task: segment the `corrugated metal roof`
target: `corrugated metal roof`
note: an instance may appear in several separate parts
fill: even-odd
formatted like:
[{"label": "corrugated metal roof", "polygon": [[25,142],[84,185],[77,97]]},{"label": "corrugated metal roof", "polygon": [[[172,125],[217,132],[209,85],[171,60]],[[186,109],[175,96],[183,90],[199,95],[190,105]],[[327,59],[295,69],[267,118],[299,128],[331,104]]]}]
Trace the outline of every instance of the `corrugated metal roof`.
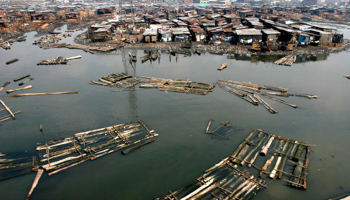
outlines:
[{"label": "corrugated metal roof", "polygon": [[235,31],[237,35],[262,35],[261,31],[253,28],[249,29],[245,29],[237,30]]},{"label": "corrugated metal roof", "polygon": [[157,35],[157,29],[146,29],[144,33],[142,34],[145,36],[147,36],[154,35],[152,36]]},{"label": "corrugated metal roof", "polygon": [[273,29],[264,29],[260,31],[262,31],[262,32],[268,35],[278,34],[278,35],[282,34],[280,32]]}]

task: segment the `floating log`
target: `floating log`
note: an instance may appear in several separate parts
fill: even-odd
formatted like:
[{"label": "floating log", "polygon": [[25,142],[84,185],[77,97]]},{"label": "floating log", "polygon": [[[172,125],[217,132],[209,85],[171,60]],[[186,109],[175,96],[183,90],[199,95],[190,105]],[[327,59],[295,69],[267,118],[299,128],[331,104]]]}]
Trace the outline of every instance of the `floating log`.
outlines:
[{"label": "floating log", "polygon": [[27,82],[33,80],[34,80],[34,78],[30,78],[18,84],[20,86],[21,86]]},{"label": "floating log", "polygon": [[265,137],[262,137],[259,141],[257,145],[252,149],[242,161],[241,164],[243,166],[247,160],[248,160],[252,153],[256,151],[261,144],[265,139]]},{"label": "floating log", "polygon": [[296,162],[300,160],[299,159],[302,155],[304,151],[305,147],[304,145],[300,144],[298,147],[298,148],[293,158],[291,159]]},{"label": "floating log", "polygon": [[3,122],[11,119],[11,117],[6,117],[8,118],[0,119],[0,122]]},{"label": "floating log", "polygon": [[69,60],[67,61],[76,59],[80,59],[83,57],[80,55],[76,56],[66,58],[66,60]]},{"label": "floating log", "polygon": [[10,84],[10,81],[8,81],[0,88],[0,92],[7,86]]},{"label": "floating log", "polygon": [[290,185],[294,187],[298,187],[299,185],[299,180],[300,180],[303,167],[303,163],[300,161],[298,161],[298,163],[295,167],[293,173],[293,175],[295,176],[291,177],[290,181]]},{"label": "floating log", "polygon": [[27,76],[24,76],[14,80],[14,82],[16,82],[26,78],[30,77],[30,75],[25,75]]},{"label": "floating log", "polygon": [[13,119],[16,119],[13,113],[12,112],[0,98],[0,102],[3,106],[9,113]]},{"label": "floating log", "polygon": [[26,86],[21,88],[14,89],[10,89],[6,91],[8,95],[9,94],[13,92],[22,90],[31,89],[32,87],[32,85],[28,85],[30,86]]},{"label": "floating log", "polygon": [[59,169],[51,172],[47,174],[50,176],[58,173],[65,170],[73,167],[83,163],[91,159],[87,158],[85,159],[75,163]]},{"label": "floating log", "polygon": [[60,92],[44,93],[28,93],[18,94],[10,96],[7,97],[18,97],[31,96],[46,95],[50,95],[65,94],[78,94],[78,91],[66,91],[64,92]]},{"label": "floating log", "polygon": [[295,152],[297,145],[298,147],[298,141],[295,141],[292,147],[292,149],[289,156],[291,160],[292,158],[293,160],[294,154],[294,150]]},{"label": "floating log", "polygon": [[263,104],[263,105],[269,112],[273,114],[277,113],[277,111],[275,110],[266,102],[259,96],[257,94],[253,94],[253,95],[259,102]]},{"label": "floating log", "polygon": [[138,144],[135,146],[125,150],[121,152],[123,155],[129,154],[130,153],[142,147],[155,141],[155,139],[153,138],[151,139],[150,139]]},{"label": "floating log", "polygon": [[[279,168],[279,171],[277,179],[278,177],[279,179],[282,178],[283,173],[282,173],[284,169],[284,167],[286,163],[286,161],[288,156],[285,155]],[[286,154],[288,154],[291,149],[292,145],[292,144],[290,141],[289,144],[287,141],[285,145],[288,143],[288,149],[287,147]]]},{"label": "floating log", "polygon": [[308,169],[310,158],[310,156],[311,150],[309,146],[306,146],[305,160],[304,163],[303,179],[304,180],[303,185],[303,189],[305,189],[306,191],[307,187],[306,180],[308,173]]},{"label": "floating log", "polygon": [[13,59],[7,62],[6,61],[6,65],[8,65],[16,62],[20,60],[16,58],[17,59]]},{"label": "floating log", "polygon": [[238,163],[239,160],[242,160],[243,156],[245,155],[247,151],[250,146],[249,144],[245,144],[244,146],[239,153],[233,160],[232,162],[234,163]]},{"label": "floating log", "polygon": [[36,187],[41,177],[44,170],[42,169],[38,169],[36,176],[29,192],[26,199],[29,200],[30,197],[32,193]]},{"label": "floating log", "polygon": [[206,188],[213,183],[214,179],[215,178],[207,178],[206,180],[205,178],[205,183],[194,191],[182,198],[181,199],[181,200],[185,200],[189,199],[198,193]]},{"label": "floating log", "polygon": [[261,152],[260,150],[260,155],[265,156],[266,155],[269,148],[272,143],[273,139],[274,141],[275,135],[271,136],[273,137],[270,137],[266,145],[263,146]]},{"label": "floating log", "polygon": [[262,168],[260,174],[261,177],[262,175],[267,169],[271,164],[274,159],[274,156],[271,156],[270,159],[268,159]]},{"label": "floating log", "polygon": [[82,154],[84,155],[74,156],[68,157],[58,161],[52,162],[48,164],[42,166],[44,170],[45,169],[47,171],[49,171],[55,169],[57,166],[56,165],[69,161],[78,159],[83,157],[87,154]]},{"label": "floating log", "polygon": [[247,137],[238,147],[235,151],[231,156],[231,158],[235,158],[245,143],[247,143],[247,142],[253,135],[256,131],[256,129],[254,129]]},{"label": "floating log", "polygon": [[277,159],[276,163],[272,171],[269,176],[270,178],[274,179],[276,175],[278,168],[282,158],[280,155]]},{"label": "floating log", "polygon": [[211,119],[208,123],[206,130],[206,133],[209,133],[209,129],[212,122],[213,121],[215,121]]},{"label": "floating log", "polygon": [[217,69],[220,71],[226,68],[227,66],[227,64],[225,62],[224,64],[220,64],[222,65]]},{"label": "floating log", "polygon": [[299,106],[292,104],[288,103],[288,102],[281,99],[279,99],[266,95],[265,94],[266,97],[275,101],[288,105],[294,108],[298,108]]}]

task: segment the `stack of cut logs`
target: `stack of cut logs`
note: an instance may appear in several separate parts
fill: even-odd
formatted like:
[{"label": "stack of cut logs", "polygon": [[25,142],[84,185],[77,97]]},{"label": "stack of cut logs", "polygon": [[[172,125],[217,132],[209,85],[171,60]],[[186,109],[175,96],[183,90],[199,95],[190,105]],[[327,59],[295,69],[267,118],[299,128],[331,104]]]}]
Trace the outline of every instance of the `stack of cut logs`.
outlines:
[{"label": "stack of cut logs", "polygon": [[281,65],[291,66],[296,60],[297,55],[296,57],[296,55],[288,55],[274,62],[274,64]]}]

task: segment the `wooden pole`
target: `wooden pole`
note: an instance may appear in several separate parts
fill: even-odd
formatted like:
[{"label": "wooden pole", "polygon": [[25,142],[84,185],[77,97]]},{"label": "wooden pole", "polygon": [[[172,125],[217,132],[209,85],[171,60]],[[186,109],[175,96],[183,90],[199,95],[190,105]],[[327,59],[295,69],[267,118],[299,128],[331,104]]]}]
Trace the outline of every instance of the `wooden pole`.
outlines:
[{"label": "wooden pole", "polygon": [[8,81],[0,88],[0,92],[7,86],[10,84],[10,81]]},{"label": "wooden pole", "polygon": [[5,103],[0,99],[0,102],[3,106],[9,113],[12,117],[14,119],[16,119],[14,115],[11,110],[7,107]]},{"label": "wooden pole", "polygon": [[[7,115],[2,117],[1,116],[0,120],[6,119],[10,117],[11,117],[11,115]],[[22,113],[20,112],[22,111],[18,111],[13,113],[14,115]]]},{"label": "wooden pole", "polygon": [[6,91],[7,93],[8,94],[9,94],[16,91],[30,89],[32,88],[32,85],[28,85],[30,86],[26,86],[21,88],[14,89],[10,89]]},{"label": "wooden pole", "polygon": [[14,82],[16,82],[23,79],[30,77],[30,75],[25,75],[27,76],[24,76],[14,80]]},{"label": "wooden pole", "polygon": [[34,78],[30,78],[18,84],[20,86],[21,86],[27,82],[31,80],[34,80]]},{"label": "wooden pole", "polygon": [[59,92],[45,93],[26,93],[13,95],[11,96],[7,96],[10,97],[17,97],[32,96],[45,95],[49,95],[64,94],[76,94],[79,92],[77,91],[67,91],[63,92]]},{"label": "wooden pole", "polygon": [[44,170],[42,169],[38,169],[36,176],[29,192],[26,199],[29,200],[30,197],[32,193],[36,187],[41,177]]}]

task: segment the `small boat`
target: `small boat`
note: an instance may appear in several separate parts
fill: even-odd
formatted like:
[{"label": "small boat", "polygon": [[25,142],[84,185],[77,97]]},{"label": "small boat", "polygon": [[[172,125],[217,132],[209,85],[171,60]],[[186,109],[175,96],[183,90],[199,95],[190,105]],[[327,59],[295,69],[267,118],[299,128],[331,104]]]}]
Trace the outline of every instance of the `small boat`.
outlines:
[{"label": "small boat", "polygon": [[220,71],[226,68],[227,66],[227,64],[225,63],[221,65],[218,69]]}]

